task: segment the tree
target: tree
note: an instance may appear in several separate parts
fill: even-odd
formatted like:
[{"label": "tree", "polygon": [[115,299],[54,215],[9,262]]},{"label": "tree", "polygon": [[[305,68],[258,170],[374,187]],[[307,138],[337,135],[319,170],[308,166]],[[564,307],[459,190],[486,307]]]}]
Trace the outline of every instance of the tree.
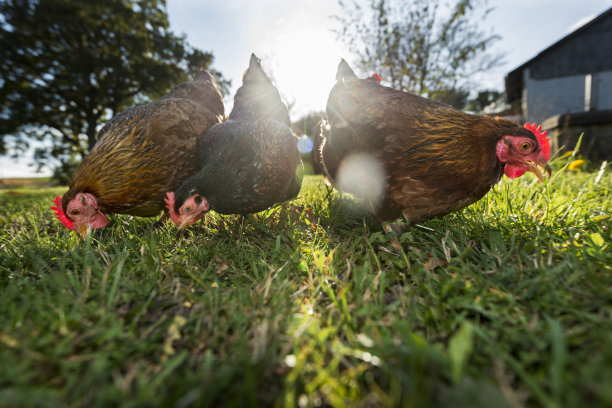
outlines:
[{"label": "tree", "polygon": [[428,94],[428,97],[434,100],[441,101],[450,105],[460,110],[464,109],[468,103],[469,92],[464,89],[458,88],[444,88],[442,89],[434,90]]},{"label": "tree", "polygon": [[482,113],[490,113],[489,110],[496,111],[509,108],[505,102],[506,98],[505,93],[495,90],[480,90],[474,98],[468,101],[466,108],[471,111]]},{"label": "tree", "polygon": [[501,56],[485,52],[499,37],[495,35],[486,35],[473,21],[481,22],[491,10],[482,7],[487,0],[455,0],[453,5],[447,8],[441,6],[441,0],[371,0],[368,7],[362,8],[356,0],[338,0],[343,13],[334,17],[342,26],[336,32],[339,38],[357,55],[359,67],[365,71],[378,73],[395,88],[442,100],[447,97],[458,102],[457,97],[466,97],[470,87],[469,78],[476,73],[485,71],[501,64]]},{"label": "tree", "polygon": [[297,120],[293,122],[292,127],[296,135],[300,136],[304,135],[308,136],[312,138],[318,131],[318,125],[321,120],[324,116],[326,112],[320,111],[310,112],[301,117]]},{"label": "tree", "polygon": [[[213,60],[213,54],[189,47],[184,37],[174,35],[170,29],[164,0],[102,0],[76,2],[72,0],[0,0],[0,121],[0,153],[7,153],[7,141],[10,136],[16,141],[12,149],[23,150],[32,139],[51,142],[51,149],[37,149],[35,157],[40,166],[52,157],[58,158],[63,167],[68,168],[79,162],[95,144],[98,130],[111,117],[134,104],[146,102],[165,93],[174,85],[192,76],[201,67],[208,69]],[[219,72],[211,71],[221,81],[222,89],[228,90],[229,82],[222,79]]]}]

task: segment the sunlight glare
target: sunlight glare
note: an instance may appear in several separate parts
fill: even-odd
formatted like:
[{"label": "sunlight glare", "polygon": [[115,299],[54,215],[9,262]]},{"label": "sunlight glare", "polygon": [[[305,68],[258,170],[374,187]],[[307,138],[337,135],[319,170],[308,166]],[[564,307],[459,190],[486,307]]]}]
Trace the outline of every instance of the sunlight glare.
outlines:
[{"label": "sunlight glare", "polygon": [[343,160],[338,171],[338,183],[341,190],[351,193],[368,203],[377,206],[385,194],[385,173],[382,166],[376,158],[366,153],[358,153],[350,155]]},{"label": "sunlight glare", "polygon": [[313,140],[309,136],[305,135],[302,135],[302,136],[298,138],[297,145],[298,151],[302,154],[307,154],[311,152],[313,150],[314,144]]},{"label": "sunlight glare", "polygon": [[281,23],[282,31],[279,29],[271,42],[264,47],[262,59],[264,63],[264,70],[266,63],[270,69],[270,73],[282,96],[289,105],[295,104],[290,111],[291,120],[295,120],[308,113],[315,111],[324,111],[329,93],[335,82],[335,74],[340,58],[345,57],[342,46],[336,42],[334,34],[327,30],[312,23],[296,27]]}]

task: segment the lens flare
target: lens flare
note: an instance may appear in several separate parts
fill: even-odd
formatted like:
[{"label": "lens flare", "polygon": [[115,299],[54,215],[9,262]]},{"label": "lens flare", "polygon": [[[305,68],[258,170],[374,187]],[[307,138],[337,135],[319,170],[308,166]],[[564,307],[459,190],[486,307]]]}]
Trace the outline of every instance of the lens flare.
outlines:
[{"label": "lens flare", "polygon": [[385,193],[385,172],[383,167],[379,161],[371,155],[365,153],[351,154],[343,160],[338,171],[338,185],[341,190],[351,193],[376,207],[381,201]]},{"label": "lens flare", "polygon": [[312,139],[308,136],[304,135],[300,137],[299,138],[297,144],[298,151],[302,154],[306,154],[311,152],[313,149],[314,144]]}]

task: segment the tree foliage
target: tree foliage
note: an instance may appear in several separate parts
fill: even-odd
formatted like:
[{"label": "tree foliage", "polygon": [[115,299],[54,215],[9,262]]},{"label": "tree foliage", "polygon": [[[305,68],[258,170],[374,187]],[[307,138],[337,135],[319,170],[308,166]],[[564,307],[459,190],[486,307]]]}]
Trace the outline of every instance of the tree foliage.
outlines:
[{"label": "tree foliage", "polygon": [[486,0],[456,0],[448,7],[440,0],[371,0],[365,8],[355,0],[338,0],[342,13],[333,17],[342,25],[336,32],[338,36],[358,58],[357,62],[361,70],[378,72],[385,81],[395,88],[442,100],[447,97],[456,103],[461,102],[457,99],[469,94],[469,78],[476,73],[486,71],[501,63],[501,56],[486,52],[500,38],[493,34],[486,34],[479,28],[479,24],[491,10],[485,7]]},{"label": "tree foliage", "polygon": [[325,112],[321,111],[317,111],[315,112],[310,112],[301,117],[292,123],[292,127],[294,131],[298,136],[305,135],[312,137],[318,132],[318,124],[323,116],[324,116]]},{"label": "tree foliage", "polygon": [[[17,142],[11,147],[23,150],[31,139],[50,142],[51,149],[37,149],[36,158],[39,165],[54,157],[65,167],[69,167],[86,155],[96,142],[97,131],[109,118],[135,104],[143,103],[168,91],[170,87],[190,77],[201,67],[208,69],[213,61],[213,54],[189,47],[184,37],[175,35],[170,31],[164,0],[99,0],[93,1],[53,0],[0,0],[0,107],[0,153],[6,153],[8,138]],[[218,72],[213,71],[226,91],[229,85]]]},{"label": "tree foliage", "polygon": [[508,106],[505,102],[505,93],[495,90],[480,90],[474,98],[468,101],[466,108],[471,111],[488,113],[486,109],[491,109],[491,105],[498,109],[501,108],[508,108]]}]

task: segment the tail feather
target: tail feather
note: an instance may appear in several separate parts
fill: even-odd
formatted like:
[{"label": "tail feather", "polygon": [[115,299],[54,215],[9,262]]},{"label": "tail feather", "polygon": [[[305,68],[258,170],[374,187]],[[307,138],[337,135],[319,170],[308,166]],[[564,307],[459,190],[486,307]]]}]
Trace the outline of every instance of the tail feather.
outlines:
[{"label": "tail feather", "polygon": [[346,78],[355,78],[357,77],[354,72],[348,64],[344,59],[341,59],[340,63],[339,64],[336,76],[336,80],[338,80]]}]

